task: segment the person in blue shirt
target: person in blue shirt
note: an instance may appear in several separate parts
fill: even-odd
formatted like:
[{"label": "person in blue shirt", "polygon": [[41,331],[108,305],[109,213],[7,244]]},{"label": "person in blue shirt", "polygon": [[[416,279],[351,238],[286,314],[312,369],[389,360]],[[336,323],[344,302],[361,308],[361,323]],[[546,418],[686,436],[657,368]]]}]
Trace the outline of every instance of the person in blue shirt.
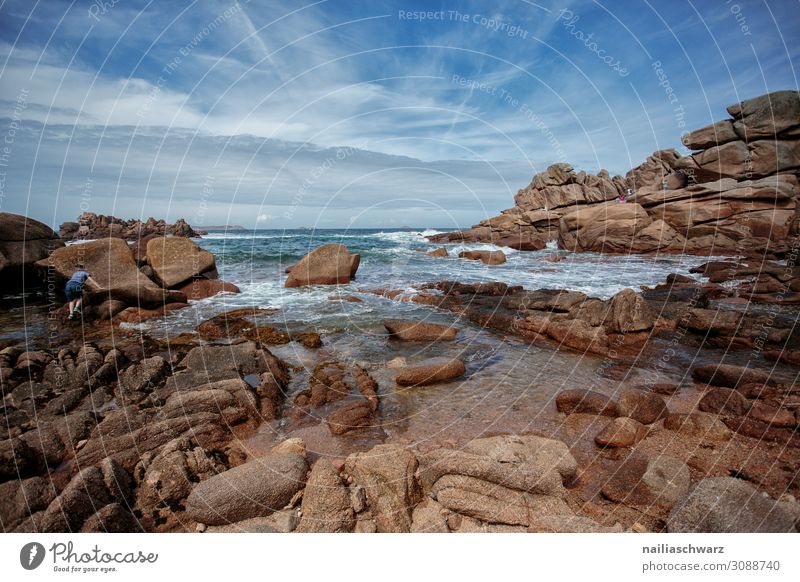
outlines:
[{"label": "person in blue shirt", "polygon": [[69,320],[75,319],[76,316],[81,314],[81,310],[83,297],[83,288],[87,283],[92,286],[100,287],[91,277],[90,273],[87,272],[83,264],[76,265],[77,270],[72,275],[65,287],[65,294],[69,304]]}]

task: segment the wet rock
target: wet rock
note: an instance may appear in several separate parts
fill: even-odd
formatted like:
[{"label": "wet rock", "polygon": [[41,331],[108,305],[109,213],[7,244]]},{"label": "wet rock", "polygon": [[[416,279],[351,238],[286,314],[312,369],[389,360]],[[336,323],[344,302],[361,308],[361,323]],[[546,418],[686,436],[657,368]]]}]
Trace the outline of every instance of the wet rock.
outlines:
[{"label": "wet rock", "polygon": [[729,440],[731,436],[731,432],[725,425],[716,415],[703,412],[694,412],[687,414],[668,414],[665,419],[664,426],[666,429],[676,431],[696,438],[722,441]]},{"label": "wet rock", "polygon": [[774,384],[775,382],[768,373],[759,370],[746,367],[725,364],[701,366],[693,369],[692,373],[695,380],[716,386],[734,388],[741,384],[759,383],[764,384]]},{"label": "wet rock", "polygon": [[790,428],[796,426],[797,422],[795,416],[791,411],[759,402],[754,402],[747,413],[748,416],[758,421],[760,421],[775,427],[784,428]]},{"label": "wet rock", "polygon": [[215,259],[213,254],[200,248],[195,242],[187,238],[179,237],[157,237],[149,240],[147,244],[147,263],[153,271],[154,279],[165,288],[172,288],[181,286],[205,273],[216,271]]},{"label": "wet rock", "polygon": [[187,415],[205,414],[219,415],[221,423],[228,426],[236,425],[246,420],[249,416],[257,416],[258,408],[254,397],[247,389],[245,384],[238,380],[233,380],[207,385],[212,386],[223,383],[234,383],[242,390],[250,394],[249,402],[244,404],[240,403],[235,395],[241,390],[205,389],[200,389],[187,392],[178,392],[170,396],[159,412],[159,417],[165,419],[176,418]]},{"label": "wet rock", "polygon": [[399,369],[396,378],[397,385],[406,386],[422,386],[456,379],[464,375],[466,371],[465,365],[461,360],[453,358],[433,358]]},{"label": "wet rock", "polygon": [[609,340],[605,326],[593,326],[581,319],[572,320],[555,320],[549,321],[546,327],[546,334],[564,346],[583,353],[590,352],[604,354],[608,353],[609,347]]},{"label": "wet rock", "polygon": [[606,323],[610,330],[619,333],[628,333],[649,330],[654,326],[655,316],[648,304],[640,295],[630,289],[624,289],[612,297],[610,304],[610,310],[608,319]]},{"label": "wet rock", "polygon": [[203,481],[193,489],[186,502],[187,513],[193,520],[210,525],[220,525],[229,524],[253,517],[265,516],[284,507],[305,484],[307,469],[306,460],[299,454],[278,454],[255,459]]},{"label": "wet rock", "polygon": [[593,414],[614,417],[619,415],[617,404],[613,399],[603,394],[589,390],[577,389],[561,391],[556,398],[556,406],[558,411],[566,414],[579,413]]},{"label": "wet rock", "polygon": [[409,532],[411,527],[411,510],[421,498],[421,492],[415,476],[418,465],[416,457],[409,451],[398,445],[377,445],[369,451],[351,454],[345,462],[345,472],[352,477],[354,482],[364,488],[378,532]]},{"label": "wet rock", "polygon": [[423,341],[454,340],[459,330],[455,327],[420,321],[392,319],[383,321],[384,326],[389,332],[391,337],[406,341]]},{"label": "wet rock", "polygon": [[595,438],[595,442],[600,446],[605,447],[630,447],[642,440],[647,436],[647,427],[632,418],[622,417],[614,418]]},{"label": "wet rock", "polygon": [[337,295],[333,296],[329,296],[328,299],[334,301],[339,301],[355,303],[363,303],[362,299],[356,296],[350,295]]},{"label": "wet rock", "polygon": [[651,424],[665,416],[668,412],[666,403],[662,397],[656,394],[641,391],[633,389],[625,389],[619,397],[617,403],[618,412],[620,416],[629,417],[643,424]]},{"label": "wet rock", "polygon": [[338,473],[327,459],[320,459],[314,465],[310,474],[309,479],[303,494],[303,499],[301,507],[302,515],[297,531],[302,532],[348,532],[353,530],[356,521],[354,512],[351,506],[349,493]]},{"label": "wet rock", "polygon": [[460,252],[458,256],[460,258],[472,260],[479,260],[488,265],[498,265],[506,263],[506,255],[501,251],[487,251],[468,251]]},{"label": "wet rock", "polygon": [[782,533],[797,532],[798,513],[789,510],[786,504],[774,501],[764,496],[749,484],[741,480],[729,477],[715,477],[701,480],[673,509],[667,520],[667,530],[672,533],[758,533],[767,532]]},{"label": "wet rock", "polygon": [[[683,324],[691,330],[698,332],[707,333],[715,335],[736,336],[742,322],[742,314],[738,312],[715,309],[707,309],[693,308],[688,310],[688,316],[683,320]],[[700,377],[710,368],[716,368],[716,366],[704,366],[694,370],[696,379]],[[719,371],[718,374],[723,374],[723,371]]]},{"label": "wet rock", "polygon": [[204,299],[223,293],[232,293],[236,294],[241,292],[240,288],[232,283],[227,282],[219,279],[210,279],[206,277],[195,277],[184,284],[177,287],[177,290],[185,294],[188,300],[193,301]]},{"label": "wet rock", "polygon": [[113,319],[115,316],[126,308],[127,304],[121,300],[109,299],[97,306],[96,313],[96,317],[102,321]]},{"label": "wet rock", "polygon": [[294,341],[301,343],[305,347],[311,349],[316,349],[322,347],[323,343],[320,334],[316,332],[301,332],[293,337]]},{"label": "wet rock", "polygon": [[653,509],[670,509],[688,492],[691,482],[690,472],[686,464],[672,457],[662,455],[649,459],[637,456],[630,457],[615,469],[602,488],[603,495],[615,502],[640,508],[646,511]]},{"label": "wet rock", "polygon": [[724,424],[733,431],[758,440],[764,442],[775,442],[795,448],[800,448],[800,433],[796,432],[794,428],[779,428],[753,418],[745,417],[732,417],[723,419]]},{"label": "wet rock", "polygon": [[338,406],[328,417],[327,421],[330,431],[336,435],[342,435],[357,430],[367,428],[373,425],[373,415],[369,402],[365,399],[361,399]]},{"label": "wet rock", "polygon": [[290,288],[309,285],[328,285],[347,284],[354,278],[359,262],[358,255],[350,255],[346,246],[339,244],[328,244],[317,248],[306,255],[292,268],[284,286]]},{"label": "wet rock", "polygon": [[750,407],[750,403],[741,394],[735,390],[724,388],[712,388],[707,390],[698,405],[701,411],[719,414],[723,414],[740,416],[746,414]]},{"label": "wet rock", "polygon": [[429,250],[426,254],[429,256],[434,257],[446,257],[450,255],[445,247],[440,247],[434,250],[430,251]]}]

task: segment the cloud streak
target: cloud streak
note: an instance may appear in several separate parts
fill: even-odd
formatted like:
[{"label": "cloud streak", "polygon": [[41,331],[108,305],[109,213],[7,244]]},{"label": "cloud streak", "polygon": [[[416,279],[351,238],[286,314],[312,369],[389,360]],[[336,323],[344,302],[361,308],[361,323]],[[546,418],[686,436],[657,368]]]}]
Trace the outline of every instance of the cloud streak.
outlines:
[{"label": "cloud streak", "polygon": [[[534,3],[510,0],[491,6],[478,1],[457,3],[459,16],[429,22],[399,17],[401,12],[430,10],[428,3],[382,1],[363,6],[324,0],[306,3],[225,1],[176,6],[171,3],[119,2],[93,19],[83,5],[55,1],[32,9],[20,0],[0,6],[0,121],[7,124],[20,90],[29,92],[23,116],[26,132],[16,144],[7,184],[14,184],[19,201],[6,196],[2,208],[28,208],[29,195],[52,202],[52,222],[75,217],[74,204],[90,175],[96,180],[95,203],[100,210],[132,214],[183,213],[211,170],[220,197],[210,205],[208,222],[233,221],[264,224],[302,225],[324,211],[324,219],[344,225],[365,200],[380,202],[368,220],[389,224],[398,213],[388,210],[406,200],[410,218],[432,226],[446,219],[465,227],[512,204],[513,193],[549,163],[566,159],[583,170],[622,173],[656,149],[679,146],[680,132],[721,119],[727,104],[768,91],[798,87],[794,67],[800,49],[791,40],[800,18],[792,3],[739,2],[739,15],[726,6],[679,1],[680,6],[625,2]],[[631,74],[620,77],[563,26],[558,15],[564,8],[579,16],[582,33],[589,34]],[[302,203],[292,202],[315,167],[341,148],[358,148],[309,187]],[[653,61],[661,62],[682,108],[683,127],[652,68]],[[750,35],[740,27],[745,17]],[[287,219],[286,206],[296,209]]]}]

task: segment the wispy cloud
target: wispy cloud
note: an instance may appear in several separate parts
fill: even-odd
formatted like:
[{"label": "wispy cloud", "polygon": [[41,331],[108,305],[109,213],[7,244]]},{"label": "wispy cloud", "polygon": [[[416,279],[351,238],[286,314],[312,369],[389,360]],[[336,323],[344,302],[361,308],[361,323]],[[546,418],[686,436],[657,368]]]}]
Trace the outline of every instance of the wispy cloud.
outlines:
[{"label": "wispy cloud", "polygon": [[[325,208],[326,219],[347,221],[359,204],[381,192],[394,204],[404,203],[423,220],[428,216],[416,200],[425,198],[467,225],[512,204],[513,191],[527,184],[533,172],[563,158],[581,168],[622,173],[656,149],[679,146],[680,133],[723,117],[726,104],[767,91],[797,87],[794,67],[800,48],[791,41],[800,23],[795,4],[739,1],[740,13],[734,14],[727,4],[614,2],[458,2],[455,6],[385,0],[358,6],[331,0],[261,3],[231,0],[191,4],[120,1],[91,19],[86,4],[53,1],[35,6],[20,0],[0,5],[0,118],[11,118],[21,89],[26,91],[26,107],[19,114],[29,133],[20,133],[9,178],[21,196],[59,197],[52,220],[71,219],[88,174],[108,189],[109,207],[128,214],[179,212],[214,168],[217,189],[228,194],[211,205],[220,221],[231,213],[237,221],[301,223],[312,218],[313,208]],[[302,205],[292,201],[325,152],[359,148],[304,192]],[[564,7],[579,17],[580,38],[558,16]],[[661,62],[680,111],[653,70],[653,61]],[[614,55],[631,73],[622,78],[599,55]],[[399,12],[442,11],[439,19],[401,17]],[[395,213],[376,210],[372,221],[390,220]],[[2,208],[20,207],[6,195]],[[286,219],[286,206],[302,207]]]}]

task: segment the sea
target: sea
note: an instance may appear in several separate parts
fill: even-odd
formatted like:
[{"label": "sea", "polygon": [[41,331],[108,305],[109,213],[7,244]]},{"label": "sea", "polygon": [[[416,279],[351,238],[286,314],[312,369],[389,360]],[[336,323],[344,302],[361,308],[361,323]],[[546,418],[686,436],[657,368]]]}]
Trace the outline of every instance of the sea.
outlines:
[{"label": "sea", "polygon": [[[340,457],[387,439],[422,446],[458,442],[488,434],[550,434],[572,444],[585,443],[585,427],[574,427],[556,414],[553,399],[562,389],[589,388],[612,395],[625,386],[655,383],[691,385],[690,368],[725,355],[708,348],[677,350],[668,362],[657,363],[658,339],[653,345],[653,362],[643,357],[635,365],[539,343],[531,343],[486,330],[454,314],[409,301],[422,284],[444,280],[471,282],[499,281],[532,289],[546,288],[574,290],[605,299],[624,289],[656,285],[672,272],[697,278],[688,269],[710,259],[683,255],[623,256],[563,252],[552,243],[540,251],[517,251],[488,244],[432,244],[425,238],[442,230],[412,229],[383,229],[211,231],[196,242],[215,255],[220,277],[240,287],[240,294],[225,293],[191,303],[190,307],[142,323],[121,325],[155,335],[193,333],[203,320],[237,308],[264,308],[272,311],[258,317],[258,322],[294,331],[316,331],[322,335],[323,348],[309,349],[296,342],[268,348],[292,367],[292,379],[286,396],[287,408],[296,394],[306,388],[315,364],[329,359],[363,366],[379,384],[381,428],[363,435],[332,436],[321,418],[298,419],[287,412],[281,419],[267,422],[241,442],[249,454],[263,454],[284,438],[301,437],[313,454]],[[317,246],[339,242],[362,257],[355,279],[347,285],[285,288],[286,269]],[[412,364],[431,357],[459,357],[467,364],[467,375],[459,381],[403,390],[394,383],[397,365]],[[454,325],[460,330],[456,341],[417,344],[389,340],[382,323],[386,318],[406,318]],[[509,260],[499,267],[458,258],[458,252],[469,250],[502,250]],[[42,333],[42,318],[25,317],[26,340]],[[376,289],[402,290],[393,300],[369,292]],[[424,253],[443,245],[451,256],[437,259]],[[4,317],[19,320],[24,311],[11,310]],[[358,297],[362,302],[335,300],[342,295]],[[683,407],[679,401],[670,406],[679,411]]]}]

